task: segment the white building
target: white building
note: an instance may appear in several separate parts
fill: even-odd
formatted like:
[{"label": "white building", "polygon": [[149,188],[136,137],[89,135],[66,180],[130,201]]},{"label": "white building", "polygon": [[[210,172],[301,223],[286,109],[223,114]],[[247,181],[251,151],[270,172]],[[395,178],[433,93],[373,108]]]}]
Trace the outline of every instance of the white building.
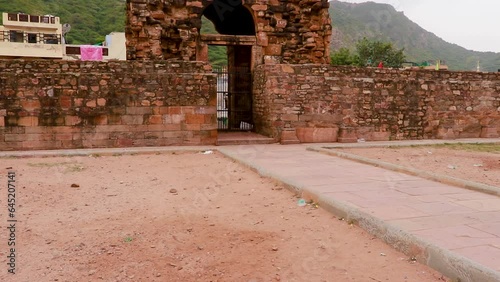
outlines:
[{"label": "white building", "polygon": [[[59,17],[52,16],[48,15],[44,16],[40,16],[17,13],[3,13],[3,25],[0,25],[0,59],[14,59],[19,58],[30,59],[53,59],[76,60],[81,59],[81,45],[64,45],[63,34],[63,29]],[[126,60],[125,33],[121,32],[114,32],[106,36],[106,40],[102,45],[102,60]]]},{"label": "white building", "polygon": [[125,60],[127,59],[126,52],[126,40],[125,33],[123,32],[113,32],[106,36],[105,43],[102,45],[108,48],[108,56],[111,61],[111,59],[120,60]]},{"label": "white building", "polygon": [[[102,46],[91,46],[97,48],[102,48],[103,60],[107,61],[110,60],[126,60],[125,32],[113,32],[106,36],[106,41],[102,42]],[[66,50],[64,58],[66,60],[81,60],[81,50],[80,52],[81,45],[66,45],[65,51]]]},{"label": "white building", "polygon": [[40,16],[21,14],[3,13],[3,24],[0,28],[0,58],[38,58],[59,59],[63,59],[62,28],[59,17],[49,16]]}]

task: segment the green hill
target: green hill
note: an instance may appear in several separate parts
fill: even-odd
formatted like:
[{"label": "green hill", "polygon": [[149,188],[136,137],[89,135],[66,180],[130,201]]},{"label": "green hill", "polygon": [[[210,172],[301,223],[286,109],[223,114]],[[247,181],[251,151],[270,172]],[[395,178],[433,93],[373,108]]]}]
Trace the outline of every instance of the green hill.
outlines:
[{"label": "green hill", "polygon": [[[227,64],[227,48],[224,46],[209,46],[209,59],[213,66],[226,66]],[[200,31],[201,34],[217,34],[217,32],[213,23],[205,17],[203,15],[202,20],[202,27]]]},{"label": "green hill", "polygon": [[[491,52],[477,52],[465,49],[455,44],[448,43],[409,20],[402,12],[398,12],[390,5],[373,3],[351,4],[332,0],[330,12],[334,29],[334,35],[332,39],[332,48],[337,49],[341,47],[353,48],[356,41],[364,37],[393,42],[396,47],[404,48],[408,59],[417,62],[440,59],[446,61],[452,70],[476,70],[477,60],[481,62],[482,70],[495,71],[500,68],[500,54]],[[62,22],[72,24],[72,30],[67,36],[68,42],[72,44],[92,44],[104,41],[105,35],[113,31],[124,31],[125,25],[125,0],[0,0],[0,12],[22,12],[42,15],[49,14],[59,16]],[[221,48],[211,48],[210,56],[212,61],[222,65],[225,61],[225,51]],[[204,24],[203,33],[215,33],[213,26]]]},{"label": "green hill", "polygon": [[364,37],[385,41],[393,42],[396,47],[405,49],[405,53],[409,61],[420,62],[430,60],[444,60],[452,70],[475,70],[479,59],[482,71],[497,71],[500,67],[500,54],[491,52],[479,52],[468,50],[455,44],[448,43],[432,33],[425,30],[407,18],[402,12],[398,12],[390,5],[371,2],[357,4],[353,4],[336,1],[332,1],[330,11],[334,35],[332,39],[332,49],[336,50],[342,47],[353,49],[356,42]]}]

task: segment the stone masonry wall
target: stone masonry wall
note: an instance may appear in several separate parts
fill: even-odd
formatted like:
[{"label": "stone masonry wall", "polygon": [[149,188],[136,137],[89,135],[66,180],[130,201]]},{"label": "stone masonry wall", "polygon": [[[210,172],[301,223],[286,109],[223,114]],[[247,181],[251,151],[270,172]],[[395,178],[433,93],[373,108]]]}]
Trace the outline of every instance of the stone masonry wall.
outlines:
[{"label": "stone masonry wall", "polygon": [[111,62],[31,61],[13,60],[15,61],[0,61],[0,150],[56,149],[69,148],[117,147],[215,144],[217,133],[215,101],[216,97],[216,79],[207,64],[198,62]]},{"label": "stone masonry wall", "polygon": [[339,67],[324,65],[261,65],[255,70],[254,93],[254,114],[256,127],[259,132],[278,139],[292,132],[302,142],[318,142],[333,141],[352,142],[360,138],[368,140],[441,139],[483,137],[498,137],[500,132],[500,73],[488,73],[384,69]]},{"label": "stone masonry wall", "polygon": [[[164,60],[173,59],[195,61],[202,15],[209,5],[218,5],[217,9],[223,13],[223,18],[230,18],[230,14],[242,5],[251,13],[254,21],[257,46],[263,46],[263,56],[272,57],[272,61],[286,63],[329,63],[329,44],[332,31],[328,10],[329,4],[327,0],[291,0],[287,1],[269,0],[245,0],[241,1],[227,0],[207,1],[209,0],[127,0],[127,25],[126,29],[127,43],[127,55],[129,60]],[[246,24],[238,22],[229,25]]]}]

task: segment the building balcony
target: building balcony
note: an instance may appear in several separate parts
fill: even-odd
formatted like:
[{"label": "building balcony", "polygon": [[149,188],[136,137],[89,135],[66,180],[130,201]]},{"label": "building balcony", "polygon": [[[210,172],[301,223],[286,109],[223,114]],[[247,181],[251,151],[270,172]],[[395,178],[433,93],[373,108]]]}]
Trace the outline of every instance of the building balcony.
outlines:
[{"label": "building balcony", "polygon": [[62,26],[61,26],[59,17],[51,16],[42,16],[23,14],[7,13],[3,13],[3,25],[8,29],[31,28],[52,29],[57,30],[61,30]]},{"label": "building balcony", "polygon": [[63,46],[61,40],[61,35],[55,34],[50,34],[16,31],[8,30],[10,31],[0,31],[0,57],[15,58],[24,58],[28,57],[33,58],[63,58]]}]

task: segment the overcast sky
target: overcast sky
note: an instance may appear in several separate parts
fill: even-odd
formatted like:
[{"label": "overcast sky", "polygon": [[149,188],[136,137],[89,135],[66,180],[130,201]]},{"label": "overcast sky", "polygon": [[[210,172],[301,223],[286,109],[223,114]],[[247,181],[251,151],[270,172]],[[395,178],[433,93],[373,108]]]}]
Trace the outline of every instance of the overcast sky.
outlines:
[{"label": "overcast sky", "polygon": [[[457,44],[465,48],[478,51],[489,51],[500,52],[500,1],[494,0],[385,0],[372,0],[372,2],[392,4],[398,11],[403,11],[407,17],[428,31],[432,32],[446,41]],[[339,0],[345,2],[356,3],[367,2],[366,0]]]}]

